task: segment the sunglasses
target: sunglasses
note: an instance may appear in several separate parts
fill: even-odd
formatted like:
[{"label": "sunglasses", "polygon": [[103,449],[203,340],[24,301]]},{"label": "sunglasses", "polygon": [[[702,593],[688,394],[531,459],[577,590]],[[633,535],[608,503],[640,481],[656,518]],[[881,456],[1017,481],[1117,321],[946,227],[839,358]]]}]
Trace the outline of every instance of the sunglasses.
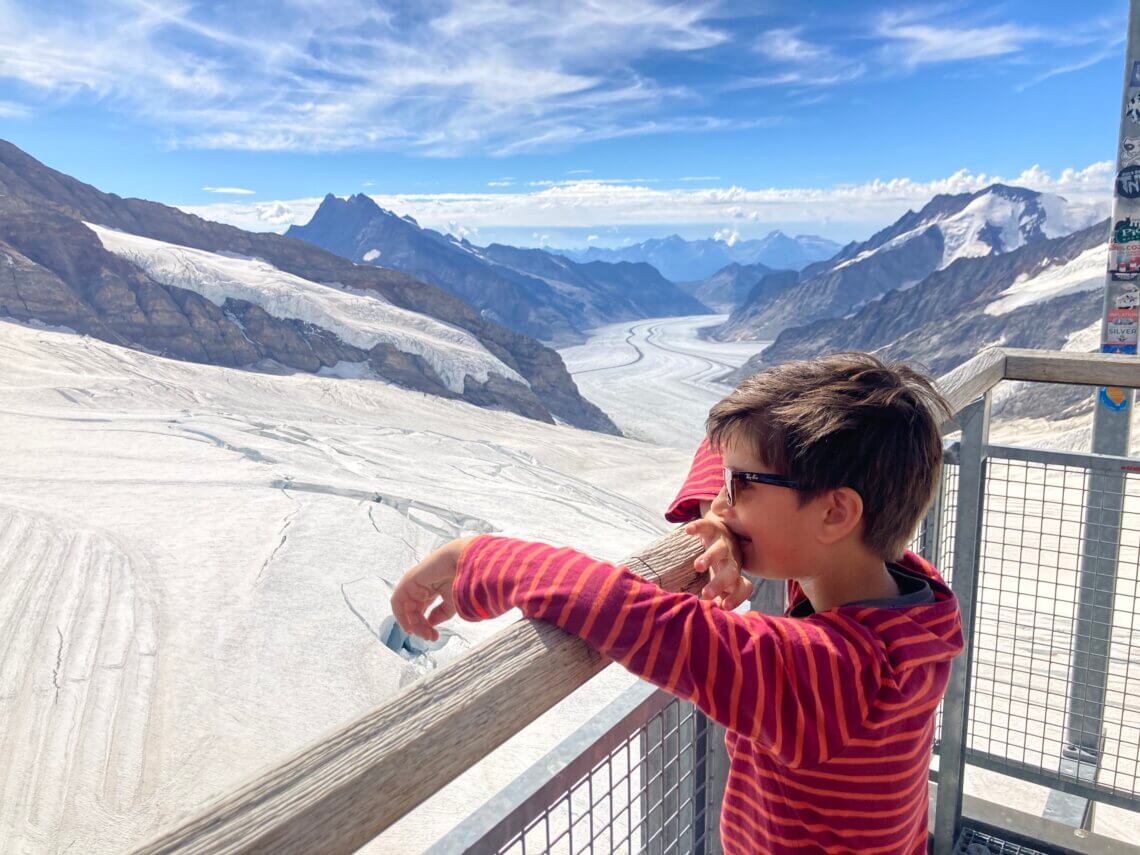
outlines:
[{"label": "sunglasses", "polygon": [[723,471],[723,477],[726,490],[728,504],[731,508],[735,504],[736,492],[736,482],[740,481],[765,484],[799,490],[802,486],[790,479],[775,475],[764,473],[738,471],[725,467]]}]

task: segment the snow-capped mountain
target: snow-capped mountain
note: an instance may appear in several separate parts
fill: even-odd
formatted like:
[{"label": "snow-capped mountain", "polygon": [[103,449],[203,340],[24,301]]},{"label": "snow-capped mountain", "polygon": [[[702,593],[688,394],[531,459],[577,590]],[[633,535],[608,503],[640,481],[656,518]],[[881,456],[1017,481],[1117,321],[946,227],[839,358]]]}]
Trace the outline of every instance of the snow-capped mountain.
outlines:
[{"label": "snow-capped mountain", "polygon": [[479,316],[470,306],[444,291],[399,272],[352,262],[306,243],[273,234],[253,233],[205,220],[164,205],[106,194],[41,164],[11,144],[0,140],[0,317],[39,321],[174,358],[225,365],[373,376],[411,388],[553,422],[556,417],[578,426],[616,433],[614,423],[579,394],[557,353],[532,339]]},{"label": "snow-capped mountain", "polygon": [[648,264],[579,263],[538,249],[521,249],[499,245],[479,248],[466,240],[420,227],[413,218],[386,211],[363,193],[344,199],[328,194],[307,225],[290,227],[286,236],[302,239],[356,262],[400,270],[453,293],[477,309],[485,317],[541,340],[565,344],[582,342],[585,330],[618,320],[701,313],[707,308],[667,280]]},{"label": "snow-capped mountain", "polygon": [[774,269],[800,269],[812,263],[832,257],[840,248],[839,244],[817,236],[805,235],[790,237],[777,229],[761,239],[745,240],[734,239],[726,240],[713,239],[687,240],[675,235],[660,239],[651,239],[631,246],[611,249],[595,247],[573,250],[555,250],[566,257],[580,261],[625,261],[649,263],[674,282],[691,282],[704,280],[726,266],[735,263],[745,265],[761,264]]},{"label": "snow-capped mountain", "polygon": [[[842,318],[834,318],[785,329],[771,345],[755,356],[728,379],[737,380],[767,366],[788,360],[847,350],[874,350],[887,357],[914,360],[928,367],[937,377],[990,346],[1090,350],[1097,348],[1108,253],[1108,220],[1070,235],[1041,239],[1001,254],[970,256],[935,272],[910,288],[892,290]],[[1088,401],[1088,389],[1076,388],[1069,398],[1058,397],[1057,389],[1043,395],[1040,390],[1019,403],[1023,415],[1066,416],[1065,404]],[[1028,411],[1032,399],[1043,405],[1039,412]]]},{"label": "snow-capped mountain", "polygon": [[864,242],[848,244],[831,260],[809,266],[802,271],[797,285],[776,298],[750,302],[736,310],[716,334],[721,339],[772,338],[783,329],[828,318],[841,317],[882,296],[887,291],[912,287],[934,272],[948,268],[960,260],[1007,253],[1028,245],[1069,234],[1098,220],[1098,212],[1070,204],[1063,198],[1022,188],[996,184],[975,193],[937,196],[917,213],[911,211]]}]

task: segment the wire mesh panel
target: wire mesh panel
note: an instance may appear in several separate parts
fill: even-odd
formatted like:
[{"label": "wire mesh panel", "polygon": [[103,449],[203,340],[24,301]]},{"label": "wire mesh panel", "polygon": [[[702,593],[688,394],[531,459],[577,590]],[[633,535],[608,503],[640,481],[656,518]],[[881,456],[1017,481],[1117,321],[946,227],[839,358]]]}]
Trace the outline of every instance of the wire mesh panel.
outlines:
[{"label": "wire mesh panel", "polygon": [[484,838],[477,851],[527,855],[531,853],[649,853],[653,855],[688,855],[706,852],[706,842],[715,827],[708,822],[706,765],[708,738],[715,738],[712,726],[689,703],[663,696],[657,710],[643,724],[625,732],[609,732],[603,737],[602,758],[580,773],[553,778],[538,800],[530,799],[512,819],[519,830],[500,843]]},{"label": "wire mesh panel", "polygon": [[[958,499],[958,465],[948,463],[943,466],[940,488],[941,495],[939,501],[940,521],[937,527],[938,536],[927,540],[929,553],[923,556],[936,567],[947,583],[951,582]],[[942,733],[942,722],[944,702],[940,702],[935,718],[934,751],[937,752]]]},{"label": "wire mesh panel", "polygon": [[[1049,462],[1049,452],[1033,452],[1038,459],[1003,459],[1000,447],[992,451],[987,467],[980,568],[975,614],[969,733],[970,762],[1018,777],[1092,796],[1092,790],[1118,804],[1140,806],[1140,633],[1135,622],[1140,537],[1140,485],[1132,475],[1121,480],[1116,496],[1090,490],[1090,469],[1074,463],[1078,455],[1061,455],[1062,462]],[[1092,585],[1109,590],[1113,606],[1092,611],[1092,622],[1077,619],[1082,586],[1090,586],[1088,555],[1108,546],[1088,537],[1085,514],[1101,505],[1123,508],[1120,552],[1115,561],[1093,563]],[[1096,715],[1072,716],[1074,694],[1095,699]],[[1097,635],[1098,624],[1106,643],[1101,651],[1080,635]],[[1100,754],[1077,751],[1073,745],[1100,745]],[[1101,732],[1083,733],[1085,726]]]}]

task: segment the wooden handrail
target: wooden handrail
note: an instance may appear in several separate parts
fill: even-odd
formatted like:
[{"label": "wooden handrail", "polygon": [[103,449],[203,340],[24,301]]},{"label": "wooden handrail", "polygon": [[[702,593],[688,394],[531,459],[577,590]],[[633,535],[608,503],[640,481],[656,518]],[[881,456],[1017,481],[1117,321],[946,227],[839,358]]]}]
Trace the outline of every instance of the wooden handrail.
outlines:
[{"label": "wooden handrail", "polygon": [[[609,662],[583,641],[541,621],[520,620],[475,647],[468,654],[421,679],[397,696],[205,807],[192,818],[136,850],[140,853],[202,853],[271,851],[275,853],[344,853],[353,852],[603,669]],[[703,582],[691,566],[699,551],[699,541],[677,529],[622,564],[669,591],[697,591]]]},{"label": "wooden handrail", "polygon": [[[210,803],[190,818],[137,849],[138,853],[198,853],[271,851],[276,853],[353,852],[598,673],[608,662],[581,640],[541,621],[521,620],[488,639],[460,659],[424,677],[404,692]],[[1004,379],[1140,388],[1140,362],[1135,357],[992,348],[938,379],[938,386],[955,413]],[[692,567],[700,542],[677,529],[623,563],[668,591],[697,591],[704,580]]]}]

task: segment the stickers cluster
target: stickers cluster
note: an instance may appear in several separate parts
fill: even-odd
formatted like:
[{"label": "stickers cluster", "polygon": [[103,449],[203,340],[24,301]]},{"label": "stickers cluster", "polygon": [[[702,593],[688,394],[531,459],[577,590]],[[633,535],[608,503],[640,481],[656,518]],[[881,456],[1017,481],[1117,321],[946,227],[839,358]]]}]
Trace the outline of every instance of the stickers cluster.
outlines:
[{"label": "stickers cluster", "polygon": [[[1138,309],[1140,305],[1140,200],[1140,168],[1140,61],[1131,61],[1124,128],[1118,155],[1118,171],[1116,175],[1114,209],[1119,218],[1114,222],[1110,245],[1107,314],[1101,350],[1105,353],[1136,355],[1138,338]],[[1129,396],[1125,390],[1115,386],[1099,389],[1100,404],[1112,410],[1121,411],[1127,408]]]}]

